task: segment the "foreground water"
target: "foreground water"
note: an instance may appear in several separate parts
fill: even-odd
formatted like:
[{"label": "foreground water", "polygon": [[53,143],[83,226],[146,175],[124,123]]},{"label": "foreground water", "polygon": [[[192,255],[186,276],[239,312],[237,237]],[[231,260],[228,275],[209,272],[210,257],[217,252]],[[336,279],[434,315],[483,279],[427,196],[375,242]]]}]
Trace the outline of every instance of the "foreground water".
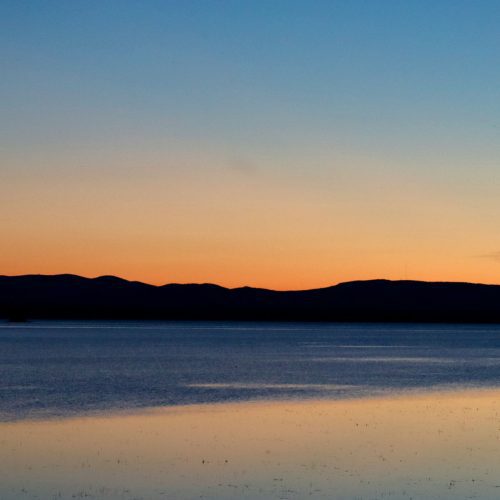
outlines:
[{"label": "foreground water", "polygon": [[36,323],[0,326],[0,463],[0,496],[1,500],[88,498],[104,499],[279,498],[500,498],[500,370],[500,326],[411,325],[341,325],[173,323]]},{"label": "foreground water", "polygon": [[34,322],[20,325],[0,324],[0,420],[78,415],[106,410],[129,409],[155,406],[269,399],[312,398],[347,398],[446,387],[500,387],[500,325],[407,325],[373,324],[349,325],[330,324],[160,323]]},{"label": "foreground water", "polygon": [[40,421],[29,420],[0,424],[0,496],[1,500],[94,498],[99,499],[234,499],[302,499],[306,498],[365,499],[444,499],[467,498],[498,499],[500,494],[499,391],[469,391],[384,398],[331,401],[273,402],[182,406],[146,411],[139,414]]}]

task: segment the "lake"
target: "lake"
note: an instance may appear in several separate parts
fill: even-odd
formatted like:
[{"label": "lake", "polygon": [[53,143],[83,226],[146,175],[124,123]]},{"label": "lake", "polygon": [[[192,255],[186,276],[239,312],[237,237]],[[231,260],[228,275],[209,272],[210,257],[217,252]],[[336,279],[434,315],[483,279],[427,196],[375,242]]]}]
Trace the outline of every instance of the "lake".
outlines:
[{"label": "lake", "polygon": [[500,385],[500,325],[470,325],[333,324],[132,322],[35,322],[21,325],[0,324],[0,420],[78,415],[100,411],[158,406],[269,399],[340,398],[363,397],[403,391],[466,387],[495,387]]},{"label": "lake", "polygon": [[192,498],[469,498],[498,498],[500,494],[500,355],[500,325],[327,324],[140,322],[34,322],[25,324],[0,324],[0,498],[10,500],[21,498],[185,499]]}]

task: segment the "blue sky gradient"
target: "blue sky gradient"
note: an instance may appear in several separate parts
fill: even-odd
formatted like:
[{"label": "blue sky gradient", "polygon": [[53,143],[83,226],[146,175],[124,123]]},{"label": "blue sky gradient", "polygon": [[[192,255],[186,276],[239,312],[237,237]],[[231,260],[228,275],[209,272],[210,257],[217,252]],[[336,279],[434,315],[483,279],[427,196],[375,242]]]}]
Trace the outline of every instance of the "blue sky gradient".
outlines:
[{"label": "blue sky gradient", "polygon": [[[412,212],[407,203],[422,203],[452,213],[450,238],[457,247],[453,218],[480,219],[481,232],[473,236],[478,248],[464,248],[463,255],[487,254],[500,249],[500,238],[487,239],[500,212],[498,187],[500,180],[500,2],[484,0],[396,1],[87,1],[0,1],[1,110],[0,121],[3,188],[21,196],[4,201],[16,220],[23,217],[27,198],[46,206],[54,196],[45,187],[56,182],[59,192],[73,192],[82,181],[93,187],[105,185],[118,197],[130,195],[130,191],[116,192],[116,179],[122,177],[143,185],[142,197],[148,194],[147,178],[154,184],[171,181],[189,189],[204,172],[215,183],[226,186],[226,193],[234,191],[233,175],[241,175],[265,208],[268,188],[287,205],[292,194],[279,194],[282,186],[289,186],[298,204],[302,187],[313,198],[345,197],[347,203],[372,198],[375,206],[385,203]],[[204,198],[202,186],[188,194],[201,211],[215,200]],[[409,191],[411,201],[391,200],[391,194]],[[367,233],[364,220],[359,229],[368,245],[375,239]],[[92,223],[82,220],[82,228],[92,240]],[[23,268],[11,259],[4,264],[6,270]],[[423,225],[426,215],[409,213]],[[413,246],[412,236],[404,236],[405,246]],[[434,243],[441,248],[442,227]],[[372,275],[389,273],[374,266]],[[244,210],[234,198],[233,210]],[[192,213],[185,222],[196,225]],[[185,279],[197,279],[188,271]],[[364,217],[371,218],[369,207]]]}]

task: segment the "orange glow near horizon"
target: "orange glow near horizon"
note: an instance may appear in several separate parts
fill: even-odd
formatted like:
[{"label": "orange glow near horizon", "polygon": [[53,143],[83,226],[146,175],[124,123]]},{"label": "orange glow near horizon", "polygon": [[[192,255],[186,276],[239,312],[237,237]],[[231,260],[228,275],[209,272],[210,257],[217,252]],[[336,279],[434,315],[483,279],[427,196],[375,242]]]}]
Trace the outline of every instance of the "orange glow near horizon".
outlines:
[{"label": "orange glow near horizon", "polygon": [[[276,289],[303,289],[327,286],[344,281],[375,278],[500,283],[500,265],[493,250],[500,247],[500,237],[493,231],[497,221],[491,215],[491,199],[485,197],[479,205],[476,199],[463,199],[460,206],[453,197],[444,195],[438,184],[431,188],[424,184],[396,179],[393,172],[375,168],[359,182],[359,174],[353,166],[351,175],[341,178],[329,173],[301,178],[300,171],[282,176],[275,173],[249,172],[220,167],[214,166],[193,167],[187,172],[170,169],[168,176],[161,168],[139,171],[130,170],[127,175],[110,178],[95,172],[82,172],[64,177],[55,173],[43,180],[10,177],[11,189],[3,195],[0,275],[73,273],[85,276],[113,275],[154,284],[209,282],[229,287],[252,286]],[[469,209],[474,202],[477,210]]]},{"label": "orange glow near horizon", "polygon": [[112,1],[74,8],[68,2],[2,2],[2,60],[0,136],[0,275],[72,273],[87,276],[114,275],[155,284],[209,282],[229,287],[250,286],[278,289],[307,289],[327,286],[340,282],[375,278],[500,283],[500,182],[498,126],[499,36],[499,2],[428,2],[360,2],[285,2],[270,9],[267,2],[154,2],[152,6]]}]

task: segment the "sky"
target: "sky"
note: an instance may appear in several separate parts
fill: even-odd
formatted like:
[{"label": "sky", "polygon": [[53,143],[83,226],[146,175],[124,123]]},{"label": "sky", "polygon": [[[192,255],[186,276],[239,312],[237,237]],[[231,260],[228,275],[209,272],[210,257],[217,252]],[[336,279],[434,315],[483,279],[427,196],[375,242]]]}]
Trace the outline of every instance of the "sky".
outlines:
[{"label": "sky", "polygon": [[91,277],[110,274],[151,283],[213,282],[232,288],[245,285],[279,289],[315,288],[351,280],[380,278],[500,283],[500,3],[496,0],[316,0],[106,1],[0,0],[0,275],[73,273]]}]

